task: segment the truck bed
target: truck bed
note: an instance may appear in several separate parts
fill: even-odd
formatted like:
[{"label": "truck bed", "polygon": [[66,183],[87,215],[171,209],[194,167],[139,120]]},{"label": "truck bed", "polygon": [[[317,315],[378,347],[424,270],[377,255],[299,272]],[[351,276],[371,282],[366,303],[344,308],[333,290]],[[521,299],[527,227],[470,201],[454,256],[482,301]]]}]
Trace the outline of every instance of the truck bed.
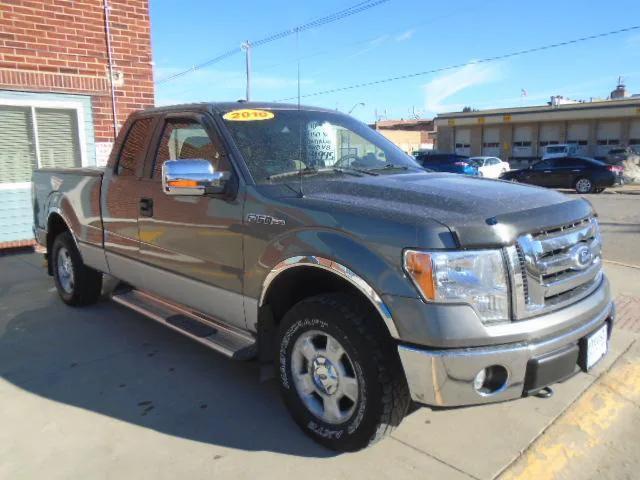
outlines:
[{"label": "truck bed", "polygon": [[46,245],[46,232],[48,228],[47,222],[53,212],[58,214],[74,234],[77,242],[102,247],[103,243],[103,229],[100,202],[100,195],[104,170],[100,168],[46,168],[35,170],[33,176],[34,226],[34,232],[40,243]]}]

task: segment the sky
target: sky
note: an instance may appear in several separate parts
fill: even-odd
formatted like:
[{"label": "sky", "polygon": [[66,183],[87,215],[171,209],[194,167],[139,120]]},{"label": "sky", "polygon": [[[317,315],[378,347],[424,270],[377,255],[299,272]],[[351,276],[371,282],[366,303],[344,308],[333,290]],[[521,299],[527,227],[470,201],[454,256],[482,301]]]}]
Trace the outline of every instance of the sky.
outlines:
[{"label": "sky", "polygon": [[[466,106],[481,109],[545,104],[553,94],[576,99],[606,98],[622,75],[630,93],[640,93],[640,29],[608,37],[489,63],[475,64],[381,84],[321,95],[307,96],[315,92],[477,61],[486,58],[605,32],[640,25],[640,1],[620,0],[614,3],[569,0],[518,2],[502,0],[439,2],[424,0],[389,0],[374,8],[317,28],[292,36],[252,49],[252,100],[276,101],[297,96],[299,66],[302,103],[349,112],[361,120],[372,123],[375,119],[430,118],[438,113],[458,111]],[[236,48],[239,52],[217,63],[172,80],[155,84],[157,105],[201,101],[231,101],[245,98],[245,56],[240,50],[241,42],[257,40],[355,5],[359,0],[326,0],[319,2],[282,0],[221,2],[210,0],[150,0],[155,82]]]}]

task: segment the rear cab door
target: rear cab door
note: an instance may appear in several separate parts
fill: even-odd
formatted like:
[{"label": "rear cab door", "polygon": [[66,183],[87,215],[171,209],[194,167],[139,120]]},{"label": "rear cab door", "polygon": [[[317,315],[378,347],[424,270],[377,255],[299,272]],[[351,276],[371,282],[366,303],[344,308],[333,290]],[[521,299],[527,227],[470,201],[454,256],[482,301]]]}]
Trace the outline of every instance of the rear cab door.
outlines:
[{"label": "rear cab door", "polygon": [[154,115],[136,115],[125,124],[121,137],[114,146],[112,156],[104,174],[101,195],[101,211],[103,219],[105,253],[109,266],[110,273],[120,279],[133,284],[137,283],[137,272],[129,266],[131,261],[138,258],[140,249],[138,223],[138,193],[145,163],[148,153],[148,147],[157,119]]}]

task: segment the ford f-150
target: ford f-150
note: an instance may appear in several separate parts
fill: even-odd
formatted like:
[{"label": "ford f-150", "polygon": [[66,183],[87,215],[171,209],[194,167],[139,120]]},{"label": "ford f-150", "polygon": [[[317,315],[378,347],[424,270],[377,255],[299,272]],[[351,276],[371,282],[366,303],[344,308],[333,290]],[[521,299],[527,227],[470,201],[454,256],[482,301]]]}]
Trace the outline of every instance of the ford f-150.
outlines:
[{"label": "ford f-150", "polygon": [[412,402],[441,407],[499,402],[535,394],[597,363],[606,353],[615,315],[607,279],[601,269],[601,238],[596,215],[588,201],[549,190],[509,182],[427,171],[373,129],[336,111],[292,105],[236,102],[165,107],[134,113],[123,126],[105,169],[40,169],[34,173],[33,200],[36,238],[47,250],[48,268],[62,300],[72,306],[92,304],[104,295],[231,358],[272,364],[285,402],[295,421],[308,435],[329,448],[343,451],[360,449],[385,436],[400,423]]}]

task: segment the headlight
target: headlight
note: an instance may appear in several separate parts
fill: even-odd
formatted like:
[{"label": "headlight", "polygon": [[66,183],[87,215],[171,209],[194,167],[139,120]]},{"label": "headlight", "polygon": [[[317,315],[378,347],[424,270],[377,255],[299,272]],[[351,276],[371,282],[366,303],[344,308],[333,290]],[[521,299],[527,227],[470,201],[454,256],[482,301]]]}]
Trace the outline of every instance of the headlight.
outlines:
[{"label": "headlight", "polygon": [[445,303],[463,303],[472,306],[484,324],[509,320],[509,305],[506,269],[501,251],[496,250],[424,252],[415,250],[404,250],[404,268],[425,301]]}]

